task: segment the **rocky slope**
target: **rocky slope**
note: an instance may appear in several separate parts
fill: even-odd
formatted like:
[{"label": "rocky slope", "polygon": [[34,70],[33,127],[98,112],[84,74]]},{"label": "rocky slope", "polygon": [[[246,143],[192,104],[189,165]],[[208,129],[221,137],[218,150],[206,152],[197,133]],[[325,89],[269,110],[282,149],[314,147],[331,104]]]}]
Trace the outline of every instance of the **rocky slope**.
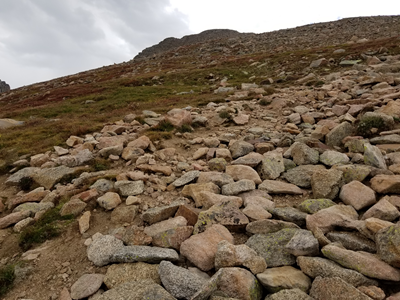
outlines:
[{"label": "rocky slope", "polygon": [[[16,284],[4,299],[214,299],[400,299],[399,210],[400,188],[400,55],[391,55],[381,46],[360,53],[361,60],[329,61],[335,51],[347,52],[338,46],[328,49],[323,57],[310,61],[300,77],[287,86],[271,88],[273,78],[264,78],[268,85],[249,82],[231,85],[229,77],[216,79],[212,74],[206,79],[216,86],[211,93],[223,101],[209,103],[203,107],[181,107],[162,115],[149,111],[121,116],[121,120],[105,125],[101,131],[81,136],[71,136],[61,148],[17,160],[1,188],[0,249],[1,265],[16,264]],[[16,239],[19,232],[25,232],[47,219],[46,212],[64,216],[75,216],[69,225],[62,221],[57,226],[67,226],[63,235],[25,252],[18,247]],[[93,170],[93,163],[108,165],[108,170]],[[336,72],[322,71],[334,65],[340,68]],[[253,60],[248,63],[256,68],[264,62]],[[179,50],[189,56],[188,48]]]}]

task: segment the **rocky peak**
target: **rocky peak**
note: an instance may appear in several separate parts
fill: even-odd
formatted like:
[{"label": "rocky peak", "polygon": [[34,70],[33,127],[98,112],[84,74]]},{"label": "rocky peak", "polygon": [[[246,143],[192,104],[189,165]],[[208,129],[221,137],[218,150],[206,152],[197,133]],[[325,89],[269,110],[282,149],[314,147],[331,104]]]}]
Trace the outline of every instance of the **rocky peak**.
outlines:
[{"label": "rocky peak", "polygon": [[8,85],[5,81],[1,81],[0,79],[0,93],[9,92],[10,90],[10,88],[9,83]]}]

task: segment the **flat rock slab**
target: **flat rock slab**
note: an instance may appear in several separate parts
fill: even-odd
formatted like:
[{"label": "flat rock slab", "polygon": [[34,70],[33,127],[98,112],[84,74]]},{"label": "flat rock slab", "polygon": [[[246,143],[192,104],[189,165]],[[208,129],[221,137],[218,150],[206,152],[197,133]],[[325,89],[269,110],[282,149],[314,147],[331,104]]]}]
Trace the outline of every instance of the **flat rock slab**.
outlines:
[{"label": "flat rock slab", "polygon": [[171,295],[163,288],[158,284],[148,280],[146,281],[133,281],[124,283],[119,285],[112,289],[107,291],[100,296],[97,300],[144,300],[142,299],[151,300],[177,300]]},{"label": "flat rock slab", "polygon": [[299,289],[285,289],[273,294],[268,295],[265,299],[266,300],[315,300],[307,294]]},{"label": "flat rock slab", "polygon": [[310,296],[316,299],[333,300],[346,300],[350,299],[355,300],[369,300],[373,299],[363,293],[353,286],[341,279],[336,277],[331,278],[327,278],[317,277],[314,281],[310,292]]},{"label": "flat rock slab", "polygon": [[81,299],[86,298],[92,295],[97,292],[103,283],[104,275],[102,274],[84,274],[72,285],[71,290],[71,295],[72,299]]},{"label": "flat rock slab", "polygon": [[55,184],[60,182],[64,178],[68,177],[75,174],[76,170],[75,169],[64,166],[58,166],[60,167],[41,169],[31,177],[33,178],[35,182],[49,190],[53,188]]},{"label": "flat rock slab", "polygon": [[164,260],[171,261],[179,261],[179,255],[175,250],[157,247],[141,246],[126,246],[121,248],[120,248],[111,255],[110,260],[111,262],[126,263],[140,262],[153,263],[159,263]]},{"label": "flat rock slab", "polygon": [[141,262],[137,262],[139,263],[113,264],[108,267],[107,272],[104,278],[104,282],[108,289],[111,289],[123,283],[133,281],[150,280],[155,283],[162,284],[158,272],[159,264],[149,264]]},{"label": "flat rock slab", "polygon": [[345,249],[338,247],[334,245],[330,244],[322,248],[322,252],[324,256],[338,263],[347,268],[353,269],[358,271],[364,275],[369,277],[378,279],[394,281],[400,281],[400,271],[392,267],[372,254],[365,252],[358,252]]},{"label": "flat rock slab", "polygon": [[192,182],[198,178],[200,174],[200,171],[189,171],[173,182],[173,185],[176,187],[180,187]]},{"label": "flat rock slab", "polygon": [[17,126],[21,126],[25,124],[24,123],[23,121],[19,121],[12,119],[0,119],[0,129],[4,129],[13,127]]},{"label": "flat rock slab", "polygon": [[264,190],[271,194],[288,194],[299,195],[303,194],[302,190],[298,187],[296,185],[284,182],[272,180],[264,180],[259,186],[259,190]]},{"label": "flat rock slab", "polygon": [[139,180],[140,181],[130,181],[124,180],[122,181],[117,181],[114,185],[115,188],[121,196],[133,196],[141,194],[144,192],[144,185],[143,181]]},{"label": "flat rock slab", "polygon": [[283,289],[290,289],[297,288],[307,293],[311,286],[311,282],[310,278],[301,271],[291,266],[282,266],[284,267],[269,268],[265,271],[263,273],[257,274],[257,278],[265,288],[268,292],[273,293],[277,292]]},{"label": "flat rock slab", "polygon": [[275,267],[289,265],[293,265],[296,259],[293,255],[289,253],[285,247],[286,245],[292,238],[299,229],[286,228],[274,233],[268,234],[256,234],[249,238],[245,244],[257,252],[257,254],[265,259],[268,267]]},{"label": "flat rock slab", "polygon": [[92,243],[88,246],[87,251],[88,259],[93,262],[97,266],[103,266],[108,264],[111,262],[110,258],[115,252],[124,247],[123,242],[113,236],[109,235],[102,235],[92,241]]},{"label": "flat rock slab", "polygon": [[255,189],[255,182],[251,180],[247,179],[242,179],[242,180],[222,186],[222,194],[225,195],[237,195],[243,192],[247,192]]},{"label": "flat rock slab", "polygon": [[390,193],[399,194],[400,192],[400,175],[377,175],[371,179],[371,188],[378,193],[386,194]]},{"label": "flat rock slab", "polygon": [[338,277],[342,279],[346,282],[356,287],[361,286],[375,286],[379,283],[375,280],[368,278],[357,271],[345,268],[334,262],[328,259],[319,257],[315,257],[299,256],[297,259],[297,264],[303,272],[307,275],[312,278],[321,277],[325,278]]}]

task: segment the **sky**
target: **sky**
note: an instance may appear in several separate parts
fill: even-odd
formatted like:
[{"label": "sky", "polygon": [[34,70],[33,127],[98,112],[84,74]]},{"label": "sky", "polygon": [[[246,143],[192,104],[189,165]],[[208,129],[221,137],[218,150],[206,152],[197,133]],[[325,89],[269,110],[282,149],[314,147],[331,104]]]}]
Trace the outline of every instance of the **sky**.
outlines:
[{"label": "sky", "polygon": [[185,35],[197,33],[210,29],[232,29],[241,32],[250,32],[259,33],[295,27],[313,23],[326,22],[351,17],[381,15],[400,15],[400,7],[397,0],[382,0],[370,6],[365,0],[337,0],[333,2],[310,0],[295,0],[277,1],[255,0],[240,1],[234,0],[0,0],[0,80],[6,81],[13,88],[31,84],[104,66],[131,60],[136,55],[145,48],[158,43],[168,37],[180,38]]}]

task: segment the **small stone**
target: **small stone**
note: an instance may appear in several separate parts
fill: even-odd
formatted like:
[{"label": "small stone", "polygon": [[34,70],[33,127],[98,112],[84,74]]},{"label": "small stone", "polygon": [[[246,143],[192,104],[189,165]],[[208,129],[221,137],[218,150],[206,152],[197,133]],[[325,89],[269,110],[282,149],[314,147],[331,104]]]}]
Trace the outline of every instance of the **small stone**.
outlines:
[{"label": "small stone", "polygon": [[291,254],[295,256],[317,256],[319,253],[319,244],[317,239],[313,235],[310,231],[306,230],[298,230],[289,242],[286,244],[285,249]]},{"label": "small stone", "polygon": [[179,178],[173,182],[173,185],[176,187],[180,187],[189,183],[193,181],[199,177],[200,173],[200,171],[189,171]]},{"label": "small stone", "polygon": [[258,188],[261,190],[264,190],[271,194],[288,194],[299,195],[303,194],[303,192],[300,188],[295,185],[280,181],[272,180],[266,180],[261,183]]},{"label": "small stone", "polygon": [[236,181],[242,180],[243,179],[247,179],[252,181],[256,184],[260,184],[262,181],[260,177],[256,171],[252,168],[248,166],[242,165],[232,165],[226,167],[225,173],[229,175]]},{"label": "small stone", "polygon": [[84,274],[72,285],[71,290],[71,295],[72,299],[81,299],[86,298],[92,295],[98,291],[102,284],[103,283],[104,275],[100,274]]},{"label": "small stone", "polygon": [[236,182],[224,185],[222,188],[222,194],[225,195],[236,195],[240,193],[250,191],[255,189],[255,182],[251,180],[247,179],[243,179]]},{"label": "small stone", "polygon": [[126,246],[116,250],[110,257],[110,262],[117,263],[131,263],[138,262],[155,263],[159,263],[164,260],[171,261],[179,261],[179,256],[176,250],[157,247],[141,246]]},{"label": "small stone", "polygon": [[121,202],[120,196],[116,193],[112,192],[107,192],[106,194],[102,196],[97,199],[97,203],[102,207],[107,210],[111,210],[117,207]]},{"label": "small stone", "polygon": [[89,228],[90,226],[90,222],[91,212],[89,211],[87,211],[80,217],[78,222],[79,226],[79,230],[81,234],[85,233]]},{"label": "small stone", "polygon": [[114,186],[115,188],[121,196],[126,196],[124,197],[131,196],[135,196],[143,193],[144,191],[144,185],[143,181],[139,180],[140,181],[131,181],[124,180],[120,181],[117,181]]},{"label": "small stone", "polygon": [[349,157],[345,154],[335,151],[328,151],[330,150],[326,151],[321,155],[320,156],[320,161],[324,164],[328,166],[332,166],[338,164],[345,164],[349,162]]},{"label": "small stone", "polygon": [[62,216],[71,215],[77,216],[78,215],[84,210],[87,205],[86,203],[78,199],[74,199],[69,201],[63,205],[60,211],[60,215]]}]

